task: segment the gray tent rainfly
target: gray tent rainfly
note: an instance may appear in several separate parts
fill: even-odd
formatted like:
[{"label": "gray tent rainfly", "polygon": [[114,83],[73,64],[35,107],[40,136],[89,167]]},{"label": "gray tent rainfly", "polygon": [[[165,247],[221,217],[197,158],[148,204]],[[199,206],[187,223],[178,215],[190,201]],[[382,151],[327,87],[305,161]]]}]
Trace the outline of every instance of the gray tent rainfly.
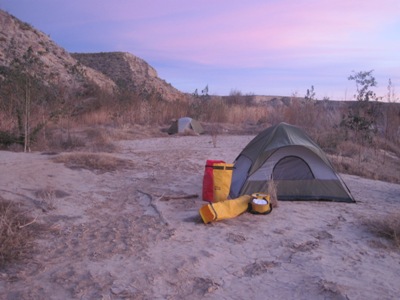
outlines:
[{"label": "gray tent rainfly", "polygon": [[272,179],[277,185],[278,200],[321,200],[343,202],[355,202],[349,190],[339,175],[334,170],[323,150],[299,128],[285,123],[281,123],[275,126],[270,127],[258,134],[243,150],[235,161],[230,193],[231,198],[235,198],[241,195],[267,191],[268,181]]},{"label": "gray tent rainfly", "polygon": [[185,130],[192,130],[196,133],[200,134],[204,133],[204,131],[200,123],[197,121],[189,117],[183,117],[176,120],[174,121],[168,130],[169,135],[170,134],[181,133],[185,132]]}]

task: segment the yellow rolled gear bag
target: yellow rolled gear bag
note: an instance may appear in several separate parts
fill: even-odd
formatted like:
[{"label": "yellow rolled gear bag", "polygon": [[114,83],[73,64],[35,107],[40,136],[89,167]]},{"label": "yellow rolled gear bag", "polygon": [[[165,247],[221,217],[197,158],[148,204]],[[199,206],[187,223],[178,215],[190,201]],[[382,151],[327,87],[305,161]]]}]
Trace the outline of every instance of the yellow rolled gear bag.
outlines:
[{"label": "yellow rolled gear bag", "polygon": [[202,219],[205,224],[209,223],[213,221],[216,221],[233,218],[247,211],[249,203],[252,198],[250,195],[244,195],[235,199],[229,200],[219,201],[221,202],[207,204],[200,208],[199,212]]},{"label": "yellow rolled gear bag", "polygon": [[213,163],[213,191],[214,193],[213,198],[213,202],[218,202],[222,201],[227,200],[229,195],[232,177],[233,168],[234,164],[224,163]]},{"label": "yellow rolled gear bag", "polygon": [[270,195],[268,194],[258,193],[254,193],[251,195],[252,199],[249,204],[249,212],[253,214],[270,214],[273,208],[270,199]]}]

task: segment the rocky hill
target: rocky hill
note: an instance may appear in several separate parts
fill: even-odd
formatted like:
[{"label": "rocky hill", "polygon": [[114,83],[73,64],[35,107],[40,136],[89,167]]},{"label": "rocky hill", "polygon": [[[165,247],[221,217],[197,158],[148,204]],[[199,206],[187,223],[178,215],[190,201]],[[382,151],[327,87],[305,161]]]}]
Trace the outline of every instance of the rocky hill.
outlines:
[{"label": "rocky hill", "polygon": [[83,65],[98,71],[105,75],[116,83],[119,88],[136,92],[143,95],[147,95],[153,93],[157,93],[167,100],[175,100],[183,98],[183,94],[166,82],[158,77],[157,71],[146,62],[140,58],[129,53],[121,52],[104,52],[100,53],[74,53],[70,55]]},{"label": "rocky hill", "polygon": [[[61,84],[68,89],[82,91],[90,84],[94,84],[101,89],[111,93],[120,88],[127,89],[143,96],[156,93],[166,100],[183,99],[183,94],[169,84],[159,78],[156,71],[143,60],[128,53],[95,53],[89,54],[69,53],[50,39],[47,35],[34,28],[30,25],[18,19],[4,11],[0,10],[0,79],[4,79],[8,71],[16,61],[27,69],[35,68],[27,71],[33,72],[48,84]],[[34,67],[26,62],[28,53],[35,58]]]},{"label": "rocky hill", "polygon": [[[79,65],[77,61],[64,49],[52,41],[48,36],[0,9],[0,66],[4,69],[10,68],[13,63],[17,61],[24,63],[24,57],[29,51],[37,59],[35,65],[35,73],[49,83],[57,83],[72,88],[81,88],[90,81],[94,83],[101,88],[110,91],[116,86],[114,82],[103,74],[92,69]],[[29,64],[24,64],[27,68]]]}]

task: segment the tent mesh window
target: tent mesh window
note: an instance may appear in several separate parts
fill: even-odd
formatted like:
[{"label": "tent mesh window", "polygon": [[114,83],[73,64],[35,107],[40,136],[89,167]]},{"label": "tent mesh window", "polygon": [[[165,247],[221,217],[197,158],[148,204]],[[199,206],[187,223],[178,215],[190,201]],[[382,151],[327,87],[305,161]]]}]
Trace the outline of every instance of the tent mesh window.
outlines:
[{"label": "tent mesh window", "polygon": [[300,180],[315,179],[315,177],[311,170],[309,166],[302,158],[295,156],[286,156],[278,161],[273,170],[273,180]]}]

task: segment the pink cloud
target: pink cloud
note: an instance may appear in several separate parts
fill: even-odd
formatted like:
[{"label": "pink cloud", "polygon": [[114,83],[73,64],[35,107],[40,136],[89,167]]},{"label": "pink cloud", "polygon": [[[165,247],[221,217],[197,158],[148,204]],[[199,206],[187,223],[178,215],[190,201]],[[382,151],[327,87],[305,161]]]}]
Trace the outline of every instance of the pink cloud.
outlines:
[{"label": "pink cloud", "polygon": [[[223,10],[218,3],[206,1],[199,5],[194,2],[184,5],[176,12],[176,6],[166,8],[167,13],[161,15],[153,12],[147,20],[154,18],[153,22],[146,22],[139,24],[129,32],[122,35],[173,57],[194,61],[206,64],[235,65],[256,65],[261,61],[275,61],[276,57],[289,55],[293,57],[305,55],[305,52],[317,49],[328,56],[330,52],[344,51],[350,45],[348,52],[352,53],[351,46],[358,37],[376,32],[380,28],[396,14],[394,7],[398,6],[397,1],[385,0],[378,3],[374,1],[315,1],[303,1],[299,4],[295,4],[291,1],[283,1],[267,3],[260,1],[256,1],[251,5],[247,3],[230,8],[229,3]],[[174,18],[174,12],[185,16],[182,18]],[[357,41],[361,46],[369,42]],[[174,1],[175,4],[183,4],[179,1]]]},{"label": "pink cloud", "polygon": [[[359,68],[372,69],[385,68],[392,79],[399,69],[400,61],[399,37],[400,33],[400,0],[304,0],[300,1],[286,0],[217,0],[153,0],[149,1],[135,0],[89,0],[64,2],[52,0],[21,0],[0,3],[0,8],[15,10],[23,20],[54,36],[59,44],[71,51],[125,51],[130,52],[150,62],[162,62],[165,66],[177,61],[179,66],[189,67],[201,65],[200,70],[189,75],[212,77],[214,70],[255,70],[259,72],[266,70],[282,70],[288,74],[301,74],[299,81],[304,80],[304,69],[312,78],[311,69],[324,73],[328,65],[332,74],[341,74],[345,80],[350,70]],[[207,75],[199,74],[206,70],[212,70]],[[333,70],[332,66],[341,68]],[[185,81],[189,76],[184,74]]]}]

